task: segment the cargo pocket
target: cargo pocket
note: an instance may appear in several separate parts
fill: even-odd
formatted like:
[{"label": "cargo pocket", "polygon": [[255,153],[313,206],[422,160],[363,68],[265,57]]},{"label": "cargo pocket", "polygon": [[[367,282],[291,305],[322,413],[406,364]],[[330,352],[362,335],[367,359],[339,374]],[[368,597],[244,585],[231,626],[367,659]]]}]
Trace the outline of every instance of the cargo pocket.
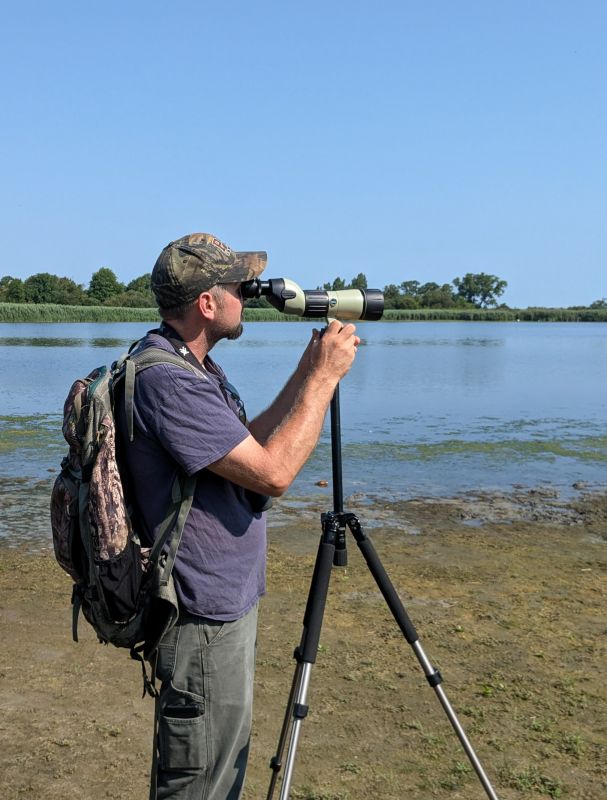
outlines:
[{"label": "cargo pocket", "polygon": [[168,770],[197,770],[206,769],[208,764],[206,737],[206,724],[204,710],[204,706],[199,704],[189,704],[187,705],[169,706],[164,709],[159,718],[159,764],[161,769]]}]

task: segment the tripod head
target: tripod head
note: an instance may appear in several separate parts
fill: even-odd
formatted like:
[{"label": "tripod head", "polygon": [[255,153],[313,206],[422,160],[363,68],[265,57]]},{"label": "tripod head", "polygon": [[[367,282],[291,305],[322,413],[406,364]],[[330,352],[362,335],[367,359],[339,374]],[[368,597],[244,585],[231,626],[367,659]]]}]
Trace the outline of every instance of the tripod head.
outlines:
[{"label": "tripod head", "polygon": [[384,308],[384,294],[378,289],[350,289],[334,291],[316,290],[304,290],[292,280],[281,278],[263,281],[257,278],[242,283],[241,288],[242,295],[245,300],[265,296],[272,306],[283,313],[312,318],[338,318],[344,320],[364,320],[377,321],[382,317]]}]

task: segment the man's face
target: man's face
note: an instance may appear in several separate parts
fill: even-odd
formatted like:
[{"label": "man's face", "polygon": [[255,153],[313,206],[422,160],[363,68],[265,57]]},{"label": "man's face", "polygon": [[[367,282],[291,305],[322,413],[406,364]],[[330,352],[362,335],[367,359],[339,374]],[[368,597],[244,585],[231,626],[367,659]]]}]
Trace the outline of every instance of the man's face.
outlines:
[{"label": "man's face", "polygon": [[225,338],[231,341],[239,338],[243,331],[242,319],[243,313],[243,300],[241,290],[241,282],[222,284],[214,287],[213,292],[218,308],[218,312],[213,330],[215,342]]}]

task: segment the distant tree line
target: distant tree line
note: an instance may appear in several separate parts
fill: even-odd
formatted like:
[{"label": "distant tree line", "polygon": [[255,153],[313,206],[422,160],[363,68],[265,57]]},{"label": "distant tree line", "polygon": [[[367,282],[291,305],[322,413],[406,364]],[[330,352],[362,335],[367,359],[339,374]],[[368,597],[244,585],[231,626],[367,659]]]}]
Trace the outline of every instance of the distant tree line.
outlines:
[{"label": "distant tree line", "polygon": [[[497,306],[497,300],[504,292],[508,283],[496,276],[483,273],[468,273],[463,277],[454,279],[451,284],[446,283],[441,285],[435,282],[421,283],[415,280],[404,281],[399,284],[389,284],[383,288],[386,309],[435,308],[443,308],[470,307],[485,308]],[[338,276],[333,282],[324,284],[323,289],[334,291],[349,288],[368,289],[365,273],[360,273],[348,284]]]},{"label": "distant tree line", "polygon": [[155,307],[155,301],[151,289],[151,274],[145,274],[131,281],[126,285],[120,282],[113,271],[106,267],[102,267],[93,274],[87,288],[66,277],[58,277],[49,273],[37,273],[24,280],[6,275],[0,279],[0,302],[41,304],[48,303],[61,305],[129,307],[138,308]]},{"label": "distant tree line", "polygon": [[[148,308],[156,306],[151,289],[151,274],[147,273],[123,285],[111,269],[102,267],[93,274],[87,288],[66,277],[58,277],[49,273],[37,273],[24,280],[6,275],[0,279],[0,302],[34,304],[48,303],[61,305]],[[445,309],[464,308],[495,308],[507,287],[507,282],[494,275],[482,272],[466,274],[442,285],[434,282],[421,283],[415,280],[409,280],[383,287],[386,309],[406,309],[429,308]],[[329,291],[337,291],[351,288],[368,289],[367,276],[361,272],[348,282],[340,277],[319,287]],[[268,301],[264,297],[246,302],[248,306],[269,307]],[[607,308],[607,297],[592,302],[589,307],[597,309]]]}]

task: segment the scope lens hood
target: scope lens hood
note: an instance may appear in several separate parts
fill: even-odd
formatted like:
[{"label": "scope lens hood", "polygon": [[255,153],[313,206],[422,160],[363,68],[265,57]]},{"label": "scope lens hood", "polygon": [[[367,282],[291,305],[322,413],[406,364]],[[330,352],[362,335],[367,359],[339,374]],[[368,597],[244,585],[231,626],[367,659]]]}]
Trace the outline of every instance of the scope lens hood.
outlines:
[{"label": "scope lens hood", "polygon": [[362,289],[365,303],[364,310],[361,319],[371,321],[376,321],[382,318],[384,310],[384,295],[382,291],[375,289]]}]

